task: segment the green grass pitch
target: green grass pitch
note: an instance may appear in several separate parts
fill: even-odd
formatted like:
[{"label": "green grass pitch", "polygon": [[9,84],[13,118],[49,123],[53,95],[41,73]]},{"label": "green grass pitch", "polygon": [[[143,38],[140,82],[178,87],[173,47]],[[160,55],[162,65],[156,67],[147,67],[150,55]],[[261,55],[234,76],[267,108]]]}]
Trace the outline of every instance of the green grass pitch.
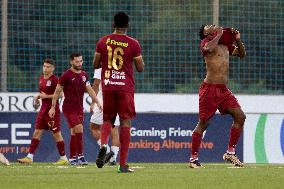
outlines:
[{"label": "green grass pitch", "polygon": [[135,169],[135,173],[122,174],[117,172],[117,167],[110,167],[106,166],[100,170],[92,163],[86,167],[54,166],[50,163],[34,163],[30,165],[25,165],[13,163],[9,166],[0,165],[0,189],[78,189],[126,189],[130,188],[145,189],[161,189],[165,188],[172,189],[185,189],[183,188],[195,189],[199,188],[206,189],[258,189],[283,189],[284,185],[284,164],[278,164],[271,165],[265,164],[250,164],[243,168],[236,168],[228,164],[203,164],[206,168],[198,169],[189,169],[185,163],[135,163],[129,165]]}]

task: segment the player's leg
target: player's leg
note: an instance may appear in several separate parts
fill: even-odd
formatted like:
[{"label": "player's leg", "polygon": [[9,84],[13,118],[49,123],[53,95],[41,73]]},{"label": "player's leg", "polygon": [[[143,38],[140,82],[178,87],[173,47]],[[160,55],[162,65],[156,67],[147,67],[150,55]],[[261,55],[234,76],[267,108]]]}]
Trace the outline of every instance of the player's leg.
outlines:
[{"label": "player's leg", "polygon": [[[101,138],[100,140],[101,131],[101,127],[103,123],[103,113],[99,110],[97,106],[94,107],[93,113],[90,120],[90,124],[89,127],[92,135],[96,140],[99,147],[100,149],[101,143]],[[110,152],[110,148],[107,144],[107,153],[109,153]]]},{"label": "player's leg", "polygon": [[109,136],[111,133],[113,122],[112,120],[114,120],[116,115],[117,115],[117,102],[116,91],[105,91],[103,94],[103,124],[101,128],[101,137],[100,135],[101,141],[101,146],[96,160],[96,164],[98,168],[102,168],[104,166],[105,162],[106,155],[107,151],[107,146],[109,138]]},{"label": "player's leg", "polygon": [[202,141],[202,137],[205,130],[206,130],[209,125],[209,121],[203,120],[200,119],[198,123],[193,132],[192,137],[192,146],[190,159],[189,166],[192,168],[198,168],[202,167],[198,160],[199,151],[200,145]]},{"label": "player's leg", "polygon": [[85,159],[84,155],[84,151],[83,136],[83,125],[81,124],[76,125],[74,128],[73,127],[75,135],[76,139],[76,147],[78,158],[78,164],[83,165],[88,165],[88,163]]},{"label": "player's leg", "polygon": [[129,119],[121,119],[120,132],[119,136],[120,142],[120,163],[119,172],[133,172],[133,170],[129,169],[129,165],[128,167],[127,162],[129,148],[130,140],[130,136],[131,120]]},{"label": "player's leg", "polygon": [[131,134],[130,136],[131,121],[136,115],[134,101],[134,93],[132,93],[118,92],[119,104],[118,113],[121,121],[120,128],[119,138],[120,142],[120,165],[118,171],[120,173],[125,173],[132,172],[135,170],[130,169],[127,163],[127,162],[130,140]]},{"label": "player's leg", "polygon": [[236,146],[243,130],[243,128],[246,117],[244,113],[241,108],[231,108],[227,109],[227,111],[233,118],[233,123],[230,132],[229,142],[227,152],[224,154],[223,159],[235,165],[236,166],[243,166],[243,164],[238,158],[236,155]]},{"label": "player's leg", "polygon": [[60,157],[60,158],[56,163],[55,161],[54,165],[65,165],[69,163],[69,162],[66,156],[65,151],[65,146],[64,139],[63,139],[61,131],[56,131],[58,132],[53,133],[53,136],[56,143],[57,147]]},{"label": "player's leg", "polygon": [[209,121],[210,119],[215,113],[217,109],[217,103],[216,103],[214,98],[216,89],[215,91],[214,85],[211,85],[203,82],[199,90],[199,121],[194,130],[192,136],[192,145],[191,154],[190,158],[189,165],[192,168],[200,168],[202,167],[198,160],[199,150],[202,139],[203,134],[209,125]]},{"label": "player's leg", "polygon": [[[71,165],[81,164],[83,165],[87,165],[88,163],[85,159],[83,151],[83,114],[69,113],[64,113],[67,119],[71,134],[70,145],[70,156],[69,160]],[[77,155],[78,157],[78,162],[77,161]]]},{"label": "player's leg", "polygon": [[41,137],[44,130],[42,129],[35,129],[33,135],[29,149],[29,152],[27,156],[23,158],[19,159],[16,160],[20,163],[31,163],[33,162],[33,158],[36,150],[37,149],[40,142]]},{"label": "player's leg", "polygon": [[109,133],[111,133],[112,128],[112,124],[111,120],[107,120],[106,122],[105,120],[101,128],[101,136],[100,134],[101,140],[101,144],[99,152],[96,160],[96,164],[98,168],[102,168],[106,162],[106,158],[108,145]]},{"label": "player's leg", "polygon": [[71,128],[70,131],[70,145],[69,143],[70,147],[69,145],[70,152],[69,161],[71,165],[76,165],[77,163],[77,153],[76,142],[76,138],[75,133],[73,128]]},{"label": "player's leg", "polygon": [[117,102],[116,91],[105,91],[103,94],[103,124],[101,128],[101,142],[102,146],[108,144],[109,134],[110,136],[112,128],[113,124],[113,121],[117,113]]},{"label": "player's leg", "polygon": [[111,134],[112,138],[112,141],[111,150],[113,153],[113,154],[109,161],[109,165],[112,166],[116,165],[116,160],[118,155],[120,143],[119,140],[119,130],[118,132],[119,127],[117,126],[115,126],[112,130]]}]

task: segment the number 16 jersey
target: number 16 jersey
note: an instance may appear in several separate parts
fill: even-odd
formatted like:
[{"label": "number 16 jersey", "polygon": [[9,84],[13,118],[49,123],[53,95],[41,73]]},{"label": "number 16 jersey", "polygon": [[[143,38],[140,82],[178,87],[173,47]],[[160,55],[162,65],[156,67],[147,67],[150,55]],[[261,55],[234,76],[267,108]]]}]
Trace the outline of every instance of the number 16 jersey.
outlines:
[{"label": "number 16 jersey", "polygon": [[133,69],[133,58],[141,56],[141,48],[139,42],[133,38],[126,35],[116,34],[110,34],[101,38],[97,44],[96,51],[97,53],[101,54],[102,78],[101,82],[103,91],[110,91],[117,90],[127,92],[134,92],[135,86],[134,76]]}]

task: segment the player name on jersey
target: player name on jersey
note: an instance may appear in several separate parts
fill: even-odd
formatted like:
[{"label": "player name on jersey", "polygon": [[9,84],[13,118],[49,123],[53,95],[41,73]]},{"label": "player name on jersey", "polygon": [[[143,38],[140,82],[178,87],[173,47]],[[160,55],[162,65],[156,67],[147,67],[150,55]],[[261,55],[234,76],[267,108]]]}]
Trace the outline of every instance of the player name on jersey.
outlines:
[{"label": "player name on jersey", "polygon": [[128,43],[126,42],[117,41],[112,39],[108,38],[106,42],[106,44],[110,44],[118,46],[127,47],[128,47]]}]

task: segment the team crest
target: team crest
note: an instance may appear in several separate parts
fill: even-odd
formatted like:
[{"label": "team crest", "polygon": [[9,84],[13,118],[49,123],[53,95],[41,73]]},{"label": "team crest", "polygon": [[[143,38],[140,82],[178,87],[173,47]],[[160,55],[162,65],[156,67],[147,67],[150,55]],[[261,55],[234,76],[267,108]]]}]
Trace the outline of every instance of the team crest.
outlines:
[{"label": "team crest", "polygon": [[86,78],[87,77],[83,76],[82,77],[83,82],[86,82]]},{"label": "team crest", "polygon": [[51,81],[49,79],[46,84],[46,86],[51,86]]}]

